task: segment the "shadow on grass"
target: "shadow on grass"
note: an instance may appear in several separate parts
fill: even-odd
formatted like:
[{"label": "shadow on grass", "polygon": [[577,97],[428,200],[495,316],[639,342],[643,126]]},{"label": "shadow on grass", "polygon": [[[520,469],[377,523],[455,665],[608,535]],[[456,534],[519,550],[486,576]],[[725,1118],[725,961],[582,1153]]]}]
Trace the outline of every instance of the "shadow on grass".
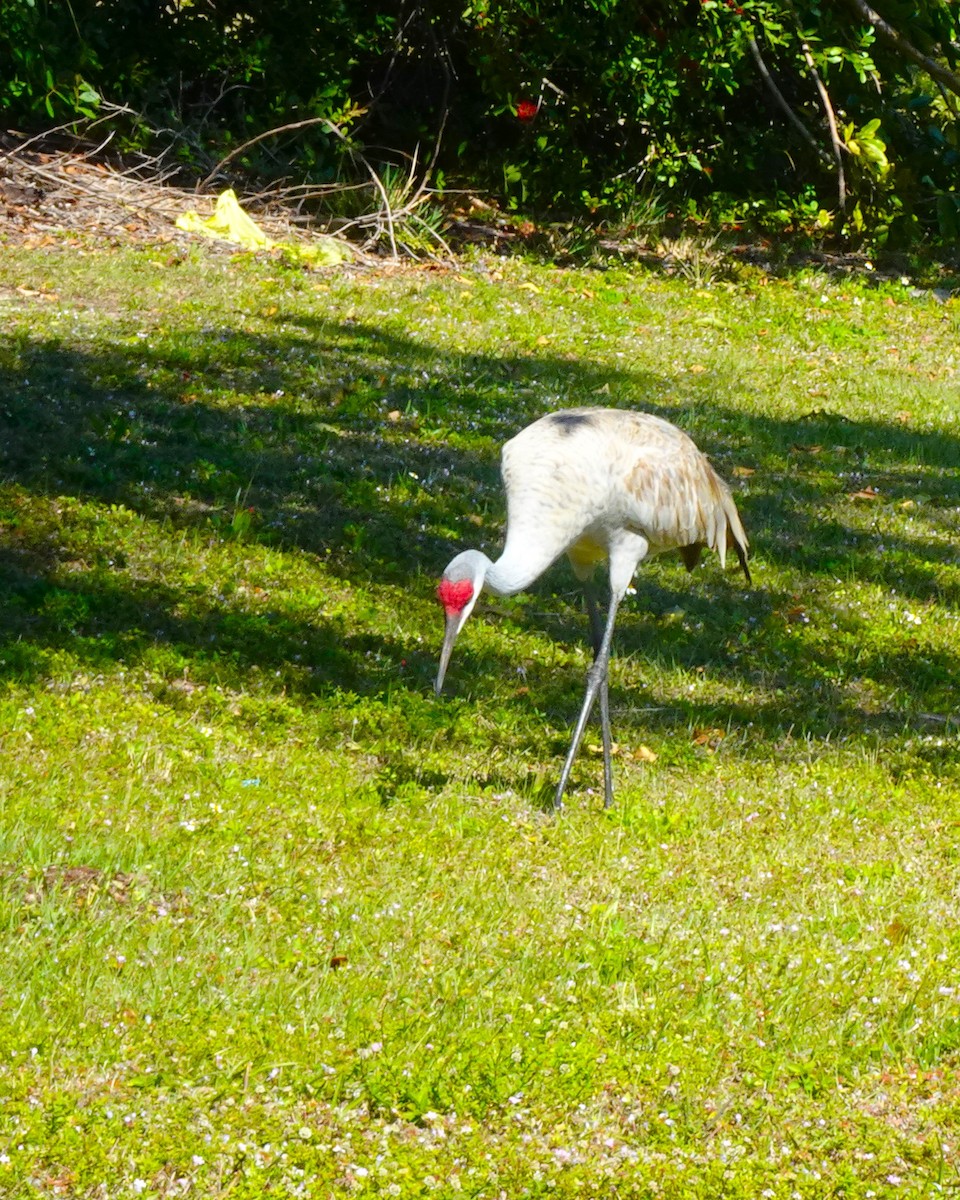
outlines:
[{"label": "shadow on grass", "polygon": [[[411,608],[428,611],[434,579],[455,549],[477,544],[495,555],[503,510],[496,462],[502,441],[564,396],[569,403],[595,402],[597,393],[629,386],[647,408],[689,429],[728,479],[735,463],[755,471],[738,500],[757,556],[800,576],[871,581],[903,599],[960,604],[960,586],[945,583],[934,565],[956,555],[947,538],[960,500],[959,439],[818,411],[791,422],[725,409],[712,401],[708,386],[542,355],[451,355],[369,325],[315,321],[284,313],[273,336],[226,329],[201,341],[118,343],[96,354],[25,339],[0,344],[0,587],[0,673],[43,672],[44,652],[62,649],[92,665],[138,661],[155,645],[173,646],[193,670],[240,688],[251,670],[273,672],[289,690],[322,695],[340,690],[379,696],[390,688],[425,689],[433,673],[433,654],[404,638],[361,632],[335,615],[297,616],[269,603],[252,613],[199,578],[180,579],[174,562],[129,570],[121,536],[122,509],[215,543],[237,539],[321,558],[325,573],[374,593],[390,584],[406,590]],[[759,726],[773,737],[793,727],[821,732],[869,726],[856,681],[896,698],[874,716],[881,725],[942,707],[958,661],[904,640],[894,652],[857,647],[854,635],[810,647],[788,627],[794,596],[765,582],[761,563],[752,590],[710,568],[682,585],[642,567],[636,600],[620,621],[619,650],[691,669],[710,668],[745,686],[751,702],[714,704],[701,720]],[[558,568],[533,589],[543,613],[529,623],[564,642],[583,638],[584,622],[570,611],[571,575]],[[869,485],[891,503],[922,497],[924,521],[912,532],[883,535],[844,500]],[[569,720],[580,702],[577,671],[533,674],[545,711]],[[478,681],[510,670],[499,654],[468,643],[459,647],[456,677]],[[656,705],[655,724],[671,728],[697,719],[695,705]],[[666,630],[653,617],[682,607],[690,619]],[[643,701],[616,691],[613,704],[620,709]],[[97,517],[76,511],[87,501],[106,506]]]}]

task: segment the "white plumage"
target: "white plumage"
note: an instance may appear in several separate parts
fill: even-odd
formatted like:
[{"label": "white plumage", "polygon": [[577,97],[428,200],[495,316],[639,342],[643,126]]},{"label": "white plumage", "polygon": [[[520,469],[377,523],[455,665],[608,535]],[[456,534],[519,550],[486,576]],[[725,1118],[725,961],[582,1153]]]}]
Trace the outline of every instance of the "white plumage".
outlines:
[{"label": "white plumage", "polygon": [[[607,692],[608,661],[616,612],[639,563],[649,556],[678,548],[689,570],[695,566],[704,546],[716,551],[724,565],[727,549],[734,549],[748,582],[747,539],[731,493],[690,438],[668,422],[653,415],[622,410],[580,408],[551,413],[535,421],[504,445],[501,470],[507,497],[507,533],[503,552],[495,563],[480,551],[468,550],[456,556],[445,569],[437,592],[446,614],[446,631],[435,688],[439,694],[455,640],[483,589],[497,595],[510,595],[528,586],[565,552],[584,585],[593,638],[594,662],[589,671],[586,693],[553,803],[560,808],[572,764],[596,698],[599,692],[604,752],[605,804],[612,803],[611,746]],[[596,565],[607,560],[611,595],[605,626],[601,622],[591,581]]]}]

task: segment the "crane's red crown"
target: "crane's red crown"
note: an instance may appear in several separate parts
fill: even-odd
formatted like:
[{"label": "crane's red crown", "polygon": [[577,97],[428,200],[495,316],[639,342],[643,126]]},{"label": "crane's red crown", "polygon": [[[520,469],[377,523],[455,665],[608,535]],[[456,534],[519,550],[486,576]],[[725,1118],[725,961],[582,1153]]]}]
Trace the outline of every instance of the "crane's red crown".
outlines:
[{"label": "crane's red crown", "polygon": [[462,611],[474,594],[473,584],[468,580],[453,581],[443,578],[437,588],[437,597],[448,615],[456,614]]}]

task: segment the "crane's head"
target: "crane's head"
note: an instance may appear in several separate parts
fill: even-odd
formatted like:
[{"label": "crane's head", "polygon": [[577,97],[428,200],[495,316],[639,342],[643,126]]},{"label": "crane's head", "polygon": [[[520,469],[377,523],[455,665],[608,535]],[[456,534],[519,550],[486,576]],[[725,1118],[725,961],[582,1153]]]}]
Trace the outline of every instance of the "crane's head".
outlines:
[{"label": "crane's head", "polygon": [[437,598],[445,612],[445,633],[435,685],[436,694],[440,693],[455,640],[473,609],[483,586],[489,559],[479,551],[470,550],[457,555],[446,568],[437,589]]}]

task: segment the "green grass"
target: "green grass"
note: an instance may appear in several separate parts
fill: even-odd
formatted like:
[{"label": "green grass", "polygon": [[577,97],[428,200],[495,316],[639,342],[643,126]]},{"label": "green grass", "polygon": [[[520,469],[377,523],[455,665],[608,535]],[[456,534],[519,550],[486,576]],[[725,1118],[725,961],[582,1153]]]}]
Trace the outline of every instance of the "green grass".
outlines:
[{"label": "green grass", "polygon": [[[18,1197],[540,1196],[798,1198],[950,1195],[960,1184],[960,737],[956,710],[960,652],[960,309],[891,285],[831,281],[815,274],[704,289],[638,271],[574,272],[478,259],[460,269],[304,275],[265,260],[57,244],[41,249],[3,248],[0,290],[0,1195]],[[615,808],[605,813],[597,747],[582,752],[562,817],[546,814],[583,686],[586,627],[572,573],[560,564],[525,596],[482,603],[458,643],[443,699],[431,694],[442,625],[433,583],[457,548],[497,548],[503,523],[497,452],[509,434],[550,408],[588,402],[663,413],[691,433],[733,485],[753,545],[753,588],[711,558],[691,577],[671,558],[644,565],[619,620],[611,696],[617,741]]]}]

